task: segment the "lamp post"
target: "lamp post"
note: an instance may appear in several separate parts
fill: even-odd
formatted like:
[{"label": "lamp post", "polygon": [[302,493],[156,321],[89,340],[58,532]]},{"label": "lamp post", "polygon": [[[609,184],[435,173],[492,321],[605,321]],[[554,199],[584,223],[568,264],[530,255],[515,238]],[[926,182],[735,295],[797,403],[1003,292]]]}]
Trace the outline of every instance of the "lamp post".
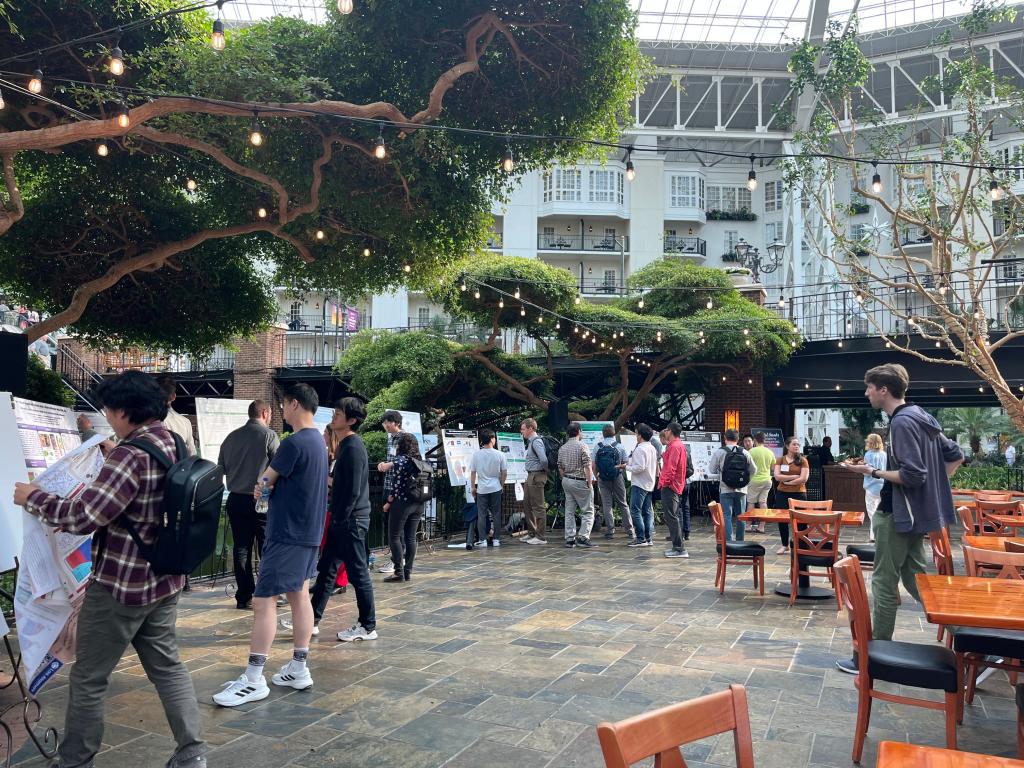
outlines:
[{"label": "lamp post", "polygon": [[769,274],[777,270],[781,264],[787,246],[777,239],[766,247],[767,257],[762,257],[757,248],[753,248],[741,238],[734,248],[740,263],[751,271],[754,281],[760,283],[760,273]]}]

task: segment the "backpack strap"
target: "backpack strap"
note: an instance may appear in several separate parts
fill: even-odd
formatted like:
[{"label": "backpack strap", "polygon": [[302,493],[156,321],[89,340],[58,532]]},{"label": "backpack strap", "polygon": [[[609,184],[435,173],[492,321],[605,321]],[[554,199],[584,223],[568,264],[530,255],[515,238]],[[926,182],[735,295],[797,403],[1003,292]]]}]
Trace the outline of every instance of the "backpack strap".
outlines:
[{"label": "backpack strap", "polygon": [[[144,441],[137,438],[123,443],[141,450],[152,458],[160,466],[167,472],[174,463],[166,453],[150,441]],[[133,522],[122,515],[110,524],[117,523],[127,531],[138,548],[143,555],[149,550],[149,546],[144,543],[137,531]],[[188,455],[183,439],[175,432],[168,430],[175,442],[175,454],[179,457]]]}]

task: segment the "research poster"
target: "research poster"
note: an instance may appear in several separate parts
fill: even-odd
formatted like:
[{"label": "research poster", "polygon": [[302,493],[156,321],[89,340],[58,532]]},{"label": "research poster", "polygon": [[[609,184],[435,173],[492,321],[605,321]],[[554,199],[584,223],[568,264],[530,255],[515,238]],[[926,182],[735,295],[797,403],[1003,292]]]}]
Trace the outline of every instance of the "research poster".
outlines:
[{"label": "research poster", "polygon": [[520,433],[511,433],[497,432],[497,449],[505,454],[508,466],[506,484],[512,484],[519,482],[524,482],[527,478],[527,472],[525,468],[526,455],[524,442]]},{"label": "research poster", "polygon": [[694,467],[694,473],[691,480],[698,481],[718,478],[709,478],[707,474],[707,468],[712,455],[722,445],[720,433],[711,433],[696,431],[684,431],[681,437],[688,451]]},{"label": "research poster", "polygon": [[98,433],[108,437],[114,437],[114,431],[101,411],[84,412],[90,420],[93,429]]},{"label": "research poster", "polygon": [[750,434],[753,435],[761,432],[765,435],[764,447],[769,448],[775,454],[776,458],[780,458],[783,454],[784,450],[784,436],[782,430],[777,428],[755,427],[750,430]]},{"label": "research poster", "polygon": [[252,399],[202,398],[196,397],[195,402],[199,442],[199,452],[201,457],[213,462],[218,462],[221,444],[229,433],[242,426],[248,421],[248,409]]},{"label": "research poster", "polygon": [[421,456],[425,455],[426,451],[426,446],[422,432],[421,414],[417,413],[405,411],[398,411],[402,417],[402,431],[412,434],[415,436],[419,445]]},{"label": "research poster", "polygon": [[581,429],[581,441],[588,447],[591,457],[593,457],[599,443],[603,438],[603,429],[605,425],[610,425],[614,427],[614,423],[610,421],[585,421],[579,422]]},{"label": "research poster", "polygon": [[473,456],[479,448],[479,438],[476,430],[442,430],[441,437],[443,449],[451,486],[466,486],[469,478],[469,468]]}]

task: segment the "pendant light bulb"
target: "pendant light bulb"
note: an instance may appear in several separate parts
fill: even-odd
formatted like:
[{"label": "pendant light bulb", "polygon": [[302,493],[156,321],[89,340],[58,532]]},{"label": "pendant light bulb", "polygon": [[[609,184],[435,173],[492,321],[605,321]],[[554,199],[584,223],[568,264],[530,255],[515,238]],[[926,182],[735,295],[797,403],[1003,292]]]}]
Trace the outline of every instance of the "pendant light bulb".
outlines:
[{"label": "pendant light bulb", "polygon": [[638,301],[638,307],[639,309],[643,309],[645,305],[644,299],[641,297]]},{"label": "pendant light bulb", "polygon": [[104,141],[100,141],[98,144],[96,149],[97,153],[100,157],[107,157],[109,153],[109,147]]},{"label": "pendant light bulb", "polygon": [[369,247],[365,247],[363,251],[363,256],[368,258],[371,254],[371,250]]},{"label": "pendant light bulb", "polygon": [[320,241],[324,240],[325,238],[325,232],[321,229],[317,229],[315,235],[316,239]]},{"label": "pendant light bulb", "polygon": [[211,48],[216,51],[221,51],[225,49],[226,43],[223,21],[218,17],[213,24],[210,42]]},{"label": "pendant light bulb", "polygon": [[31,93],[36,94],[41,93],[43,86],[43,73],[41,68],[36,68],[33,73],[27,84],[27,88]]},{"label": "pendant light bulb", "polygon": [[258,218],[263,219],[267,218],[268,214],[267,208],[263,206],[259,206],[257,210],[257,214]]},{"label": "pendant light bulb", "polygon": [[373,152],[375,157],[380,160],[384,160],[387,153],[385,143],[383,136],[383,127],[381,126],[379,134],[376,140]]},{"label": "pendant light bulb", "polygon": [[993,202],[997,202],[1003,200],[1005,196],[1005,192],[996,179],[992,179],[989,186],[989,194],[990,198]]},{"label": "pendant light bulb", "polygon": [[337,0],[337,6],[338,12],[342,15],[348,15],[352,13],[354,9],[354,4],[353,0]]},{"label": "pendant light bulb", "polygon": [[193,179],[189,178],[186,182],[186,189],[191,192],[194,192],[197,188],[197,182]]},{"label": "pendant light bulb", "polygon": [[264,138],[263,137],[260,129],[260,125],[258,117],[258,113],[254,112],[249,135],[249,140],[250,144],[257,147],[262,146]]},{"label": "pendant light bulb", "polygon": [[474,298],[476,299],[480,299],[481,295],[481,294],[478,288],[474,292]]},{"label": "pendant light bulb", "polygon": [[883,188],[881,177],[878,171],[877,162],[872,162],[873,172],[871,187],[872,185],[872,190],[875,194],[879,194],[882,192]]},{"label": "pendant light bulb", "polygon": [[631,159],[631,150],[627,150],[625,169],[627,180],[631,182],[635,180],[636,174],[634,165]]},{"label": "pendant light bulb", "polygon": [[787,304],[786,305],[786,300],[784,295],[780,295],[779,302],[778,300],[778,305],[779,309],[785,309]]},{"label": "pendant light bulb", "polygon": [[117,117],[117,123],[120,128],[125,129],[129,127],[131,122],[128,108],[125,104],[120,105]]},{"label": "pendant light bulb", "polygon": [[706,308],[710,310],[711,308],[712,310],[714,305],[713,303],[713,299],[709,298],[706,304]]},{"label": "pendant light bulb", "polygon": [[758,183],[756,171],[754,168],[755,155],[751,154],[750,157],[751,167],[748,174],[747,187],[749,191],[756,191]]},{"label": "pendant light bulb", "polygon": [[2,91],[0,91],[0,110],[4,110],[5,104],[3,97]]},{"label": "pendant light bulb", "polygon": [[110,60],[108,64],[109,73],[115,76],[121,76],[125,70],[125,65],[123,59],[123,54],[122,50],[119,46],[115,46],[112,50],[110,56]]},{"label": "pendant light bulb", "polygon": [[514,161],[511,146],[507,145],[506,146],[502,162],[502,169],[507,173],[511,173],[514,169]]}]

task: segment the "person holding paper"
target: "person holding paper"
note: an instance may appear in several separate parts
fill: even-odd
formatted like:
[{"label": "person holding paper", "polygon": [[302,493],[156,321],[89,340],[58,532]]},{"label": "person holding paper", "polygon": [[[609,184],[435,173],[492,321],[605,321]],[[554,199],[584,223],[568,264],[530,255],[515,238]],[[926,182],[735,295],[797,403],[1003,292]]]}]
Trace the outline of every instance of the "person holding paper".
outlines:
[{"label": "person holding paper", "polygon": [[165,472],[146,452],[124,441],[145,440],[173,457],[176,452],[175,440],[162,421],[167,412],[167,400],[154,378],[135,370],[101,382],[96,393],[111,427],[122,442],[111,450],[94,483],[74,498],[65,499],[45,492],[33,484],[16,483],[14,502],[48,524],[75,535],[95,533],[92,575],[77,619],[76,662],[71,669],[65,729],[58,751],[60,768],[90,766],[101,747],[104,729],[104,697],[113,671],[130,645],[158,692],[177,746],[167,768],[205,768],[208,748],[202,739],[199,709],[189,671],[179,660],[176,631],[177,603],[185,578],[179,575],[157,575],[142,556],[127,529],[117,524],[120,519],[130,519],[143,542],[153,542],[160,524]]},{"label": "person holding paper", "polygon": [[[475,494],[477,509],[476,542],[486,541],[488,547],[494,547],[496,541],[500,547],[500,536],[502,525],[501,506],[502,492],[507,476],[507,460],[504,453],[496,449],[496,434],[491,430],[485,429],[480,432],[480,449],[473,455],[470,466],[470,486]],[[466,549],[473,549],[473,545],[467,541]]]}]

